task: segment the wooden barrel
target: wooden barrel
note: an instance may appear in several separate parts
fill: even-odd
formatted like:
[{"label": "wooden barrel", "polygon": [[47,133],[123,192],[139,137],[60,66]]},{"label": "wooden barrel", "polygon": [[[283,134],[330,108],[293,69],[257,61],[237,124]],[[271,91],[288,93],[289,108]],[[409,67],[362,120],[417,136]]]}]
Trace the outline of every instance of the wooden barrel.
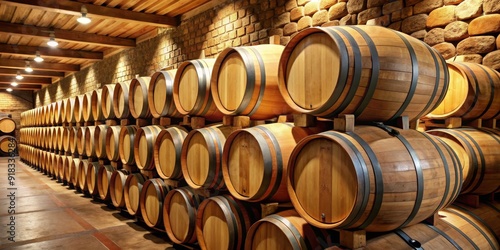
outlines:
[{"label": "wooden barrel", "polygon": [[167,193],[173,188],[165,184],[165,183],[162,179],[158,178],[152,178],[144,182],[139,201],[140,203],[141,214],[144,221],[149,227],[154,227],[158,228],[163,226],[163,202]]},{"label": "wooden barrel", "polygon": [[88,187],[86,179],[88,169],[89,161],[85,159],[79,162],[79,166],[77,170],[76,177],[76,181],[75,186],[79,189],[84,192],[89,190]]},{"label": "wooden barrel", "polygon": [[62,112],[63,114],[63,102],[64,101],[60,100],[55,103],[55,110],[53,118],[53,124],[58,125],[62,124],[63,117]]},{"label": "wooden barrel", "polygon": [[71,152],[73,154],[77,154],[78,152],[77,143],[78,139],[77,135],[78,133],[78,129],[75,127],[70,127],[69,132],[69,152]]},{"label": "wooden barrel", "polygon": [[17,141],[15,137],[8,135],[2,135],[4,136],[0,136],[0,149],[1,151],[4,155],[13,153],[13,152],[17,151]]},{"label": "wooden barrel", "polygon": [[154,150],[153,151],[155,141],[157,136],[164,127],[155,125],[150,126],[142,127],[137,130],[135,137],[133,146],[134,152],[135,162],[137,166],[140,170],[153,170],[155,167],[153,158],[153,154]]},{"label": "wooden barrel", "polygon": [[180,180],[183,179],[182,173],[181,160],[182,145],[188,133],[188,132],[184,127],[178,126],[171,126],[161,131],[158,135],[155,142],[154,147],[154,159],[155,167],[159,176],[164,179]]},{"label": "wooden barrel", "polygon": [[82,110],[83,118],[85,122],[90,122],[94,121],[94,119],[92,111],[92,95],[93,91],[90,91],[86,93],[85,94],[82,105]]},{"label": "wooden barrel", "polygon": [[112,119],[116,118],[114,111],[113,105],[114,89],[116,85],[114,84],[107,84],[102,87],[101,98],[101,107],[102,113],[105,119]]},{"label": "wooden barrel", "polygon": [[107,146],[106,142],[108,127],[107,125],[97,125],[99,126],[95,126],[94,137],[95,155],[100,159],[107,159],[106,149],[108,145]]},{"label": "wooden barrel", "polygon": [[44,125],[50,125],[50,118],[52,110],[51,111],[52,107],[50,104],[46,105],[44,107],[45,112],[44,110],[44,112],[43,121]]},{"label": "wooden barrel", "polygon": [[274,214],[268,215],[252,225],[249,230],[245,242],[245,249],[265,250],[266,249],[291,249],[296,250],[319,249],[325,249],[334,245],[338,245],[340,239],[338,233],[332,230],[330,231],[318,229],[313,227],[309,224],[294,210],[287,210]]},{"label": "wooden barrel", "polygon": [[120,169],[122,170],[117,170],[112,173],[110,180],[109,186],[110,198],[112,203],[116,208],[120,208],[125,206],[124,193],[124,188],[125,182],[130,172],[124,169]]},{"label": "wooden barrel", "polygon": [[48,175],[53,178],[54,178],[55,174],[55,168],[57,165],[57,157],[59,157],[60,156],[52,152],[50,154],[50,161],[48,171]]},{"label": "wooden barrel", "polygon": [[76,145],[78,154],[83,155],[86,153],[85,150],[85,139],[86,127],[80,127],[77,131],[76,137],[77,137],[76,141]]},{"label": "wooden barrel", "polygon": [[375,232],[388,231],[418,223],[434,214],[437,210],[450,204],[459,194],[462,182],[461,166],[457,155],[443,142],[425,133],[414,130],[403,130],[381,125],[381,127],[369,126],[356,126],[353,132],[344,133],[329,131],[307,137],[297,144],[290,157],[288,168],[288,189],[291,200],[298,213],[312,225],[321,228],[357,228]]},{"label": "wooden barrel", "polygon": [[295,111],[322,117],[335,117],[340,114],[354,114],[359,121],[389,121],[405,115],[412,121],[434,110],[444,97],[448,84],[448,74],[445,60],[439,53],[423,42],[400,32],[379,26],[336,26],[334,27],[316,27],[303,30],[293,37],[287,45],[280,60],[279,71],[279,89],[285,100]]},{"label": "wooden barrel", "polygon": [[490,201],[485,199],[480,202],[477,207],[472,207],[461,204],[456,202],[450,207],[455,209],[467,217],[473,218],[477,221],[481,222],[484,226],[485,231],[489,231],[491,236],[492,235],[496,236],[496,241],[500,243],[500,200],[492,200]]},{"label": "wooden barrel", "polygon": [[[62,151],[64,150],[63,143],[64,145],[64,132],[65,128],[61,126],[59,128],[58,126],[57,140],[56,149]],[[38,136],[37,138],[39,138]]]},{"label": "wooden barrel", "polygon": [[464,62],[449,62],[448,67],[450,79],[449,87],[441,104],[426,117],[433,118],[460,117],[464,120],[469,120],[482,119],[486,120],[496,118],[500,118],[500,76],[496,71],[486,66],[480,64]]},{"label": "wooden barrel", "polygon": [[78,181],[78,174],[81,161],[80,159],[75,157],[76,158],[73,158],[70,164],[70,165],[66,181],[75,187],[77,187]]},{"label": "wooden barrel", "polygon": [[[73,128],[74,127],[64,127],[63,130],[62,138],[63,142],[63,149],[65,152],[69,152],[70,150],[70,133]],[[45,136],[46,135],[42,136],[41,140],[44,141]],[[45,146],[42,148],[46,148]],[[45,135],[45,132],[44,133]]]},{"label": "wooden barrel", "polygon": [[225,183],[227,188],[233,196],[240,200],[255,201],[260,201],[265,200],[283,202],[289,200],[286,182],[287,177],[287,167],[290,155],[298,141],[316,131],[298,127],[294,128],[292,123],[275,123],[252,127],[235,131],[228,137],[224,146],[222,161],[222,169]]},{"label": "wooden barrel", "polygon": [[8,134],[14,132],[16,128],[16,124],[14,120],[12,118],[8,117],[0,117],[0,132],[6,134]]},{"label": "wooden barrel", "polygon": [[101,97],[102,95],[102,89],[95,89],[97,90],[93,90],[91,96],[91,109],[92,115],[95,121],[101,121],[105,119],[104,115],[102,111]]},{"label": "wooden barrel", "polygon": [[129,89],[131,81],[125,81],[127,82],[117,83],[115,86],[113,96],[113,107],[116,118],[121,119],[125,119],[129,117],[130,116],[129,103]]},{"label": "wooden barrel", "polygon": [[182,147],[181,156],[181,167],[184,178],[188,185],[196,189],[200,188],[221,189],[225,188],[222,170],[222,156],[224,144],[227,138],[232,131],[232,128],[224,126],[213,126],[204,128],[192,130],[185,139]]},{"label": "wooden barrel", "polygon": [[181,244],[186,243],[195,243],[197,239],[195,231],[196,225],[197,208],[203,200],[203,196],[199,195],[190,187],[186,186],[186,187],[177,188],[169,191],[164,201],[163,208],[163,221],[165,229],[171,241]]},{"label": "wooden barrel", "polygon": [[75,122],[79,123],[84,121],[83,116],[83,103],[85,96],[86,95],[82,94],[75,97],[75,100],[73,110]]},{"label": "wooden barrel", "polygon": [[201,116],[205,117],[208,121],[218,121],[222,120],[222,113],[218,110],[213,101],[210,90],[210,81],[212,69],[216,59],[197,59],[199,60],[184,61],[179,67],[175,75],[173,92],[175,105],[177,109],[182,115]]},{"label": "wooden barrel", "polygon": [[62,179],[62,175],[61,175],[63,167],[63,162],[67,156],[61,155],[60,154],[58,158],[56,158],[56,165],[54,166],[55,170],[54,168],[55,177],[57,180],[61,180]]},{"label": "wooden barrel", "polygon": [[[68,106],[68,98],[65,98],[61,100],[60,112],[59,114],[61,117],[61,123],[67,123],[66,118],[66,106]],[[35,111],[36,126],[41,126],[39,119],[40,108],[36,108]]]},{"label": "wooden barrel", "polygon": [[130,165],[135,163],[134,150],[134,142],[137,130],[136,126],[130,125],[132,126],[123,126],[120,131],[119,138],[119,152],[120,158],[123,164]]},{"label": "wooden barrel", "polygon": [[429,135],[430,134],[449,139],[461,145],[468,155],[469,161],[469,166],[467,170],[464,174],[464,179],[461,193],[477,194],[482,195],[492,193],[500,187],[500,152],[499,148],[500,144],[500,135],[494,133],[488,130],[472,128],[460,128],[458,129],[440,129],[428,131]]},{"label": "wooden barrel", "polygon": [[151,77],[138,77],[131,80],[129,91],[129,98],[128,96],[129,104],[129,108],[131,115],[135,118],[150,118],[151,116],[150,110],[148,104],[148,92],[149,84]]},{"label": "wooden barrel", "polygon": [[96,126],[87,126],[85,130],[85,139],[84,137],[85,143],[85,155],[88,157],[96,157],[95,145],[96,143],[95,138],[95,134]]},{"label": "wooden barrel", "polygon": [[85,181],[87,188],[87,189],[91,195],[99,195],[98,182],[99,173],[100,165],[98,162],[93,162],[89,161],[87,167],[87,169]]},{"label": "wooden barrel", "polygon": [[76,101],[75,97],[69,97],[71,98],[67,98],[66,101],[64,108],[65,110],[64,109],[65,122],[69,123],[73,123],[76,121],[74,115],[74,111],[75,101]]},{"label": "wooden barrel", "polygon": [[73,157],[71,156],[65,156],[67,157],[63,157],[62,166],[62,167],[59,174],[60,177],[63,182],[68,182],[69,184],[70,170],[71,165],[73,162]]},{"label": "wooden barrel", "polygon": [[141,211],[140,206],[140,195],[143,188],[143,185],[147,179],[147,177],[140,173],[133,173],[128,176],[125,183],[124,190],[124,197],[125,203],[127,210],[130,215],[140,215]]},{"label": "wooden barrel", "polygon": [[119,138],[121,127],[122,126],[109,126],[107,129],[105,143],[106,157],[111,161],[116,161],[120,160],[119,149]]},{"label": "wooden barrel", "polygon": [[163,71],[159,71],[153,74],[149,83],[148,92],[148,105],[152,116],[156,118],[163,117],[183,117],[177,110],[174,103],[173,98],[173,84],[175,75],[177,70],[173,69],[174,70]]},{"label": "wooden barrel", "polygon": [[111,165],[101,165],[99,168],[97,178],[97,183],[99,196],[102,200],[107,201],[111,200],[110,199],[110,194],[109,190],[110,184],[109,186],[111,176],[112,174],[115,170]]},{"label": "wooden barrel", "polygon": [[219,110],[226,115],[242,115],[249,116],[253,119],[269,119],[284,114],[291,113],[292,109],[287,105],[279,91],[278,84],[278,70],[279,60],[285,46],[279,45],[268,44],[264,45],[237,47],[224,49],[218,56],[213,68],[210,87],[214,102]]},{"label": "wooden barrel", "polygon": [[243,249],[247,232],[252,224],[261,218],[260,208],[258,204],[254,203],[247,203],[236,199],[229,195],[216,196],[205,199],[200,205],[197,212],[196,231],[198,242],[201,248],[209,250],[222,249]]}]

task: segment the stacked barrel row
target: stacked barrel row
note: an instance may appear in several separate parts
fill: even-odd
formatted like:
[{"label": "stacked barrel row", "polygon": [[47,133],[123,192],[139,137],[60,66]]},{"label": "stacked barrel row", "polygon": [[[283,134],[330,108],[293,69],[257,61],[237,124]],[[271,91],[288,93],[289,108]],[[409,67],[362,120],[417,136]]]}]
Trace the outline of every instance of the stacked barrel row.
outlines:
[{"label": "stacked barrel row", "polygon": [[[302,128],[289,123],[274,123],[241,129],[217,124],[195,129],[188,126],[111,126],[96,131],[107,131],[105,137],[95,135],[97,126],[92,129],[69,119],[59,122],[39,109],[36,113],[46,122],[38,122],[32,110],[24,122],[30,126],[65,124],[59,128],[72,130],[85,128],[84,137],[94,138],[94,145],[107,146],[106,156],[93,156],[92,152],[72,152],[69,142],[69,152],[62,146],[26,138],[31,146],[23,146],[23,159],[36,166],[58,166],[85,165],[69,173],[84,172],[88,192],[112,201],[115,206],[124,207],[133,215],[141,215],[148,226],[164,227],[171,240],[177,243],[197,243],[204,249],[274,248],[289,244],[291,249],[325,247],[338,243],[338,235],[329,229],[363,229],[374,232],[396,231],[400,235],[430,229],[444,239],[441,246],[458,246],[467,248],[481,239],[480,248],[498,247],[494,229],[490,230],[482,220],[462,222],[452,218],[432,228],[420,223],[440,210],[445,214],[453,208],[447,208],[460,193],[491,193],[498,189],[498,136],[492,130],[487,133],[496,143],[466,150],[463,143],[443,135],[393,128],[379,123],[375,126],[358,126],[351,132],[325,131],[320,127]],[[224,116],[246,115],[255,120],[272,118],[292,111],[330,118],[345,114],[355,114],[358,122],[388,122],[405,115],[412,121],[431,112],[448,98],[449,82],[448,67],[440,55],[426,45],[403,34],[378,27],[352,27],[312,28],[300,33],[286,47],[271,45],[224,49],[217,59],[194,60],[182,63],[176,71],[157,72],[150,78],[137,78],[128,83],[108,85],[100,91],[102,119],[112,119],[166,117],[174,119],[186,116],[200,116],[211,122],[220,122]],[[295,209],[261,218],[260,203],[292,201]],[[60,138],[60,133],[49,127],[26,128],[26,134]],[[467,230],[477,230],[479,234],[459,242],[450,241],[448,234],[462,235]],[[98,157],[106,158],[111,162],[121,161],[124,166],[134,166],[142,172],[129,168],[121,169],[95,161]],[[54,107],[45,110],[51,116],[59,112]],[[166,185],[177,180],[181,187],[176,188]],[[92,143],[84,142],[82,148],[93,148]],[[481,149],[492,153],[481,158]],[[436,244],[423,237],[420,243]],[[106,115],[106,110],[114,110],[114,116]],[[111,101],[104,101],[111,91]],[[488,104],[487,111],[497,106]],[[464,191],[465,186],[475,187]]]},{"label": "stacked barrel row", "polygon": [[8,153],[15,152],[16,150],[17,144],[17,140],[15,136],[16,127],[16,123],[15,122],[11,117],[11,115],[5,114],[1,113],[3,114],[0,114],[0,156],[5,156],[10,154]]}]

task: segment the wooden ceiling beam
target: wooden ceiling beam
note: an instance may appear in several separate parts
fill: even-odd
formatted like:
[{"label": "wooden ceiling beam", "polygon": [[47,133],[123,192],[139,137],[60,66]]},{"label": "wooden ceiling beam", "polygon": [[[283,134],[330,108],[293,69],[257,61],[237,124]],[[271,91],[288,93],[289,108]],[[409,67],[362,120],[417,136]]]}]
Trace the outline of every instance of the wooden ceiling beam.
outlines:
[{"label": "wooden ceiling beam", "polygon": [[[47,63],[43,62],[39,63],[31,61],[30,63],[31,67],[35,70],[40,70],[66,72],[76,72],[80,70],[80,66],[79,65],[71,64],[51,63]],[[0,67],[6,68],[23,69],[25,68],[26,64],[24,60],[8,59],[3,59],[1,60],[0,61]]]},{"label": "wooden ceiling beam", "polygon": [[9,85],[1,84],[0,85],[0,89],[5,90],[5,89],[10,88],[14,90],[39,90],[43,87],[42,86],[38,85],[19,85],[15,87]]},{"label": "wooden ceiling beam", "polygon": [[20,85],[45,85],[53,83],[51,78],[26,77],[25,76],[22,80],[18,80],[14,78],[16,77],[6,76],[0,76],[0,83],[9,84],[13,82],[14,81],[18,83]]},{"label": "wooden ceiling beam", "polygon": [[84,4],[88,12],[87,16],[90,18],[94,17],[98,18],[109,19],[124,22],[150,25],[160,27],[174,27],[179,25],[179,19],[173,17],[162,15],[158,15],[132,11],[109,7],[83,3],[74,1],[62,0],[46,0],[42,1],[36,0],[4,0],[3,3],[16,6],[22,6],[47,11],[78,16],[81,16],[81,8]]},{"label": "wooden ceiling beam", "polygon": [[53,48],[42,47],[30,46],[19,45],[7,44],[0,43],[0,54],[15,55],[25,55],[34,57],[37,50],[42,57],[53,58],[62,58],[79,59],[83,59],[91,61],[98,61],[103,59],[103,53],[101,52],[84,51],[78,50],[72,50]]},{"label": "wooden ceiling beam", "polygon": [[69,42],[89,44],[112,47],[122,47],[128,48],[135,47],[136,43],[135,39],[121,38],[82,32],[73,31],[58,29],[54,29],[43,27],[32,26],[30,25],[16,24],[5,22],[0,22],[0,33],[15,34],[24,36],[37,37],[44,37],[49,38],[50,32],[54,32],[55,37],[56,41],[65,41]]},{"label": "wooden ceiling beam", "polygon": [[29,73],[25,72],[24,70],[16,69],[4,68],[0,68],[0,75],[7,76],[16,76],[18,71],[22,75],[26,77],[26,76],[33,77],[59,77],[57,78],[65,77],[65,73],[64,72],[46,71],[34,70],[33,72]]}]

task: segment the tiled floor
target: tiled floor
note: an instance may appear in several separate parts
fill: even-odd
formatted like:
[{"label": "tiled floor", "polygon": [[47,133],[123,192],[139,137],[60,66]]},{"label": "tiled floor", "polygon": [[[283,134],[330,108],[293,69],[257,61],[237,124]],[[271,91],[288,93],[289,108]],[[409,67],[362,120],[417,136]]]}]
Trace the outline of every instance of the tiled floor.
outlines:
[{"label": "tiled floor", "polygon": [[[94,250],[107,249],[175,249],[169,241],[166,234],[148,228],[143,223],[137,223],[134,219],[119,211],[80,193],[63,185],[22,163],[17,159],[15,165],[15,182],[12,187],[8,180],[8,158],[0,158],[0,249],[90,249]],[[8,196],[11,192],[15,192],[15,220],[15,242],[11,242],[8,238],[9,223],[11,223],[9,208],[12,204]]]}]

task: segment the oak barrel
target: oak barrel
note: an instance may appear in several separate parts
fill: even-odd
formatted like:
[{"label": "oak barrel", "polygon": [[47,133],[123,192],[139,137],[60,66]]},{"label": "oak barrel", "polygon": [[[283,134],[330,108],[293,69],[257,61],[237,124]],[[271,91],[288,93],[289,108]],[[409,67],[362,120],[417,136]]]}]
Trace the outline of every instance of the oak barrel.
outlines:
[{"label": "oak barrel", "polygon": [[247,233],[251,225],[261,218],[260,204],[250,203],[238,200],[229,195],[216,196],[205,199],[200,205],[198,209],[196,223],[196,231],[198,242],[201,248],[209,250],[230,249],[243,249]]},{"label": "oak barrel", "polygon": [[156,139],[154,146],[154,163],[158,174],[161,178],[168,179],[178,180],[183,179],[182,173],[181,160],[182,145],[188,133],[187,129],[183,127],[179,126],[170,126],[159,133]]},{"label": "oak barrel", "polygon": [[102,89],[95,89],[97,90],[93,90],[91,96],[91,107],[92,117],[93,117],[95,121],[101,121],[105,119],[104,115],[102,111],[101,97],[102,95]]},{"label": "oak barrel", "polygon": [[296,250],[319,249],[325,249],[334,245],[338,245],[339,239],[339,235],[337,232],[318,229],[313,227],[309,224],[294,210],[288,210],[269,215],[263,218],[252,225],[249,230],[245,242],[245,249],[263,250],[270,249],[291,249]]},{"label": "oak barrel", "polygon": [[175,75],[173,93],[175,106],[182,115],[201,116],[210,121],[218,121],[222,120],[222,114],[214,104],[210,90],[210,81],[212,70],[216,59],[198,59],[196,60],[186,61],[180,64]]},{"label": "oak barrel", "polygon": [[176,243],[182,244],[183,243],[195,243],[197,239],[195,231],[196,225],[197,208],[198,208],[204,197],[198,194],[190,187],[186,186],[170,190],[165,198],[163,206],[163,221],[165,229],[169,237],[169,239]]},{"label": "oak barrel", "polygon": [[85,150],[85,155],[88,157],[96,157],[95,144],[97,143],[95,140],[95,134],[96,126],[87,126],[85,130],[85,142],[84,146]]},{"label": "oak barrel", "polygon": [[77,154],[78,152],[77,144],[78,136],[77,138],[78,129],[75,127],[70,127],[69,134],[69,152],[73,154]]},{"label": "oak barrel", "polygon": [[93,162],[89,161],[87,166],[86,179],[85,181],[89,192],[92,195],[99,195],[98,183],[98,177],[100,166],[101,165],[97,162]]},{"label": "oak barrel", "polygon": [[109,186],[111,176],[112,174],[115,170],[113,166],[109,165],[101,165],[99,168],[96,182],[97,182],[99,196],[101,200],[105,201],[109,201],[110,199],[110,194],[109,190],[110,184]]},{"label": "oak barrel", "polygon": [[102,113],[105,119],[112,119],[116,118],[116,116],[114,112],[113,104],[114,94],[114,89],[116,85],[117,84],[107,84],[102,87],[101,96],[101,107]]},{"label": "oak barrel", "polygon": [[53,115],[53,124],[58,125],[62,124],[63,112],[63,101],[61,100],[55,102],[55,107]]},{"label": "oak barrel", "polygon": [[225,115],[240,115],[249,116],[253,119],[269,119],[284,114],[289,114],[292,110],[285,102],[278,88],[278,71],[279,59],[285,47],[281,45],[267,44],[260,45],[226,48],[219,54],[213,67],[210,86],[213,99],[218,109]]},{"label": "oak barrel", "polygon": [[119,149],[119,137],[121,129],[121,126],[110,126],[107,128],[105,144],[106,146],[106,152],[107,158],[111,161],[118,161],[120,160]]},{"label": "oak barrel", "polygon": [[129,174],[130,174],[128,170],[122,169],[121,170],[117,170],[112,173],[110,180],[109,186],[110,198],[112,203],[114,207],[120,208],[125,206],[124,192],[124,188],[125,182]]},{"label": "oak barrel", "polygon": [[140,170],[152,170],[156,167],[154,165],[153,152],[154,144],[156,140],[157,136],[164,127],[155,125],[150,125],[152,126],[147,126],[139,128],[136,133],[133,146],[134,152],[135,162],[137,166]]},{"label": "oak barrel", "polygon": [[135,118],[150,118],[151,115],[148,103],[148,92],[149,84],[151,77],[135,77],[131,82],[129,88],[129,98],[128,96],[129,104],[129,108],[131,115]]},{"label": "oak barrel", "polygon": [[418,223],[432,215],[439,209],[451,203],[459,194],[462,182],[462,168],[456,154],[442,141],[428,134],[414,130],[403,130],[382,125],[381,127],[371,126],[356,126],[353,132],[344,133],[329,131],[307,137],[297,144],[290,157],[288,168],[288,189],[291,200],[297,212],[313,226],[331,229],[356,228],[374,232],[388,231]]},{"label": "oak barrel", "polygon": [[500,118],[500,75],[494,69],[480,64],[464,62],[451,62],[447,64],[450,77],[450,81],[448,90],[441,104],[426,117],[434,118],[460,117],[464,120],[473,120],[481,118],[486,120],[496,118]]},{"label": "oak barrel", "polygon": [[79,155],[83,155],[86,153],[85,150],[85,139],[86,127],[83,126],[79,128],[78,129],[76,136],[76,143],[77,151]]},{"label": "oak barrel", "polygon": [[318,132],[307,128],[294,127],[292,123],[275,123],[273,124],[261,125],[235,131],[227,139],[224,145],[222,161],[222,169],[225,183],[227,188],[235,198],[242,200],[253,201],[263,201],[261,200],[283,202],[289,200],[286,182],[287,177],[287,167],[290,155],[298,141],[311,134]]},{"label": "oak barrel", "polygon": [[225,188],[222,170],[222,156],[224,144],[227,138],[232,131],[232,128],[224,126],[213,126],[204,128],[192,130],[185,139],[182,147],[181,156],[181,167],[183,176],[188,185],[196,189],[200,188],[221,189]]},{"label": "oak barrel", "polygon": [[137,130],[136,126],[131,125],[133,126],[122,126],[119,136],[119,147],[118,145],[120,158],[123,164],[129,165],[135,163],[134,150],[134,143]]},{"label": "oak barrel", "polygon": [[173,188],[165,183],[161,178],[152,178],[144,182],[140,197],[139,203],[140,203],[141,214],[144,221],[149,227],[154,227],[159,228],[163,227],[163,204],[165,197],[169,191]]},{"label": "oak barrel", "polygon": [[9,154],[13,152],[17,151],[17,146],[18,146],[16,138],[12,136],[8,135],[4,135],[0,136],[0,149],[3,154]]},{"label": "oak barrel", "polygon": [[71,184],[74,187],[76,187],[78,182],[78,174],[81,161],[79,158],[74,157],[71,162],[69,169],[68,174],[66,178],[67,182]]},{"label": "oak barrel", "polygon": [[103,159],[107,159],[107,155],[106,152],[108,145],[106,140],[107,138],[108,126],[106,125],[97,125],[99,126],[95,126],[94,136],[94,140],[95,154],[98,158]]},{"label": "oak barrel", "polygon": [[469,166],[464,173],[464,179],[461,193],[466,194],[466,193],[483,195],[491,193],[498,189],[500,185],[500,135],[485,129],[469,128],[460,128],[456,129],[440,129],[428,131],[427,133],[437,136],[449,139],[461,145],[468,155],[469,161]]},{"label": "oak barrel", "polygon": [[83,116],[83,101],[85,97],[85,94],[83,94],[75,97],[75,100],[73,110],[73,116],[75,120],[75,122],[79,123],[84,121]]},{"label": "oak barrel", "polygon": [[12,118],[8,117],[0,117],[0,132],[6,134],[8,134],[14,132],[16,128],[16,124],[14,120]]},{"label": "oak barrel", "polygon": [[140,173],[134,173],[127,176],[125,184],[124,189],[124,197],[125,203],[127,210],[130,215],[140,215],[141,211],[140,208],[140,204],[139,200],[143,185],[147,179],[147,177]]},{"label": "oak barrel", "polygon": [[[64,150],[63,146],[64,138],[63,134],[64,132],[64,127],[59,125],[57,135],[56,149],[62,151]],[[36,140],[39,142],[38,145],[39,147],[41,143],[40,141],[41,140],[35,139]],[[38,138],[40,137],[35,137]]]},{"label": "oak barrel", "polygon": [[150,81],[148,89],[148,103],[150,111],[153,117],[157,118],[166,116],[167,117],[183,117],[177,110],[175,104],[173,100],[173,88],[175,75],[177,70],[173,69],[174,70],[160,71],[153,74]]},{"label": "oak barrel", "polygon": [[[70,150],[70,136],[71,130],[75,127],[67,127],[63,128],[63,133],[62,137],[63,143],[63,149],[65,152],[69,152]],[[40,138],[44,143],[46,142],[45,137],[46,132],[43,132],[43,134],[42,138]],[[46,148],[45,145],[43,146],[44,150]],[[45,128],[44,129],[45,131]]]},{"label": "oak barrel", "polygon": [[88,170],[89,161],[85,159],[80,161],[78,169],[76,174],[76,178],[77,178],[75,186],[76,186],[82,191],[88,191],[87,178],[86,178]]},{"label": "oak barrel", "polygon": [[64,117],[63,121],[64,121],[67,123],[74,123],[75,121],[74,112],[75,100],[76,102],[75,97],[72,97],[65,99],[64,110]]},{"label": "oak barrel", "polygon": [[84,94],[84,98],[82,104],[82,110],[83,118],[85,122],[90,122],[94,121],[94,119],[92,111],[92,95],[93,91],[90,91]]},{"label": "oak barrel", "polygon": [[129,92],[130,82],[132,81],[128,81],[124,82],[118,83],[115,86],[113,96],[113,107],[116,118],[121,119],[125,119],[129,117],[130,116],[129,103]]},{"label": "oak barrel", "polygon": [[448,84],[448,74],[445,60],[440,54],[422,41],[397,31],[379,26],[334,26],[309,28],[300,32],[289,41],[280,59],[279,74],[279,89],[285,100],[295,111],[322,117],[335,117],[340,114],[354,114],[359,121],[389,121],[405,115],[412,121],[434,110],[444,97]]},{"label": "oak barrel", "polygon": [[70,171],[70,167],[73,162],[73,157],[71,156],[65,156],[67,157],[63,157],[62,166],[62,168],[58,171],[60,171],[59,174],[60,178],[63,183],[69,182]]}]

